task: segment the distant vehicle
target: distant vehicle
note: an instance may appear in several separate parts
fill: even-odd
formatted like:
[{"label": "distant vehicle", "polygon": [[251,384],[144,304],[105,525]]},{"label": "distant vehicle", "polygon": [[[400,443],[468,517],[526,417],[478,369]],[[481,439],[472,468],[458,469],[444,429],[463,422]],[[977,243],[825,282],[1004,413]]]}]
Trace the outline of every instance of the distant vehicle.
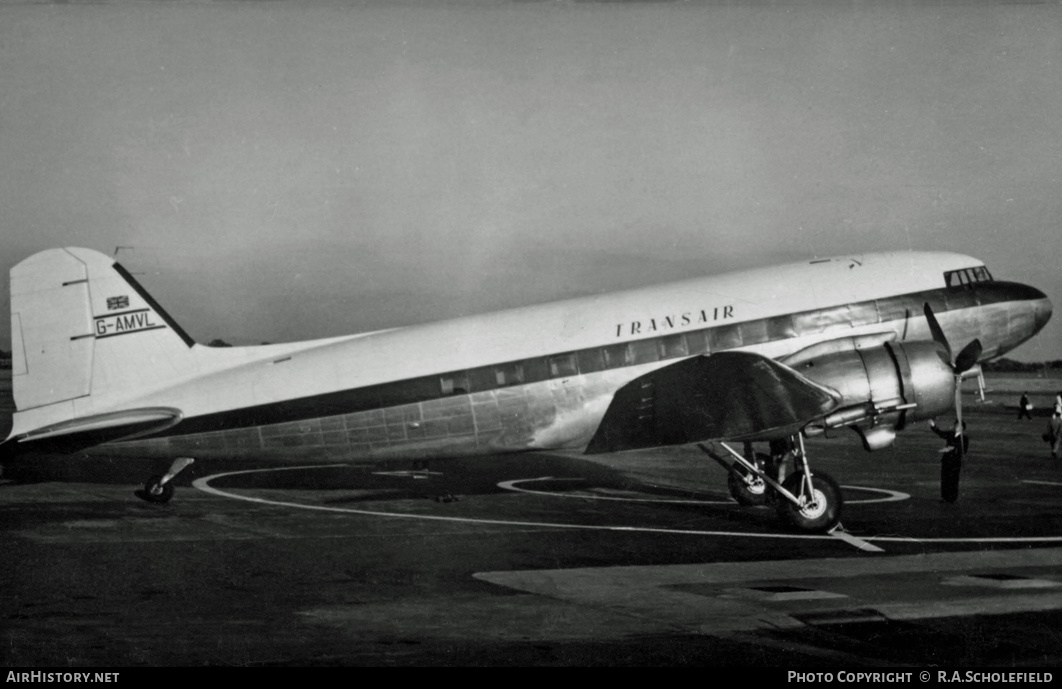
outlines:
[{"label": "distant vehicle", "polygon": [[[71,248],[39,252],[11,269],[14,416],[12,432],[0,448],[5,461],[34,450],[174,459],[169,473],[150,478],[142,495],[157,503],[171,499],[174,476],[196,457],[290,460],[432,458],[575,448],[591,454],[716,440],[729,456],[730,490],[741,503],[756,504],[771,496],[785,522],[802,531],[832,530],[840,518],[843,495],[833,478],[810,469],[802,438],[844,425],[858,432],[867,451],[887,446],[907,424],[955,409],[960,379],[977,371],[977,362],[1000,356],[1035,335],[1049,319],[1053,306],[1042,292],[1028,285],[994,280],[982,262],[968,256],[937,252],[877,254],[814,260],[391,330],[291,344],[214,348],[195,343],[119,263],[91,249]],[[745,441],[787,442],[794,470],[784,480],[727,444]],[[968,343],[954,355],[949,342]]]}]

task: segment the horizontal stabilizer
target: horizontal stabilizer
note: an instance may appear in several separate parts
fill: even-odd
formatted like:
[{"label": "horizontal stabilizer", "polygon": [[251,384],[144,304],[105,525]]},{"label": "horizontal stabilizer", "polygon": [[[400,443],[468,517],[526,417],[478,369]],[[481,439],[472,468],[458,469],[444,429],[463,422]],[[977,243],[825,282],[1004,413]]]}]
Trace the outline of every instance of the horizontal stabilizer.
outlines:
[{"label": "horizontal stabilizer", "polygon": [[773,430],[789,429],[793,433],[803,424],[832,410],[840,403],[840,394],[809,380],[788,367],[763,356],[745,352],[722,352],[710,356],[690,358],[643,375],[618,390],[586,452],[590,454],[703,441],[761,436]]},{"label": "horizontal stabilizer", "polygon": [[[168,407],[150,407],[83,417],[40,428],[12,439],[4,449],[16,454],[22,449],[69,452],[102,443],[159,431],[177,424],[183,417],[180,410]],[[16,443],[18,447],[9,447]]]}]

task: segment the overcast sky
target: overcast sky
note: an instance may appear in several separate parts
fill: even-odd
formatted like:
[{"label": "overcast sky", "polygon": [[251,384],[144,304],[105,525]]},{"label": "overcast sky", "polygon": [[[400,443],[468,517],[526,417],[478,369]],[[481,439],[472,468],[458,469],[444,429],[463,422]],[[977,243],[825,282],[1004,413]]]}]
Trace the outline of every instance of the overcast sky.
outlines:
[{"label": "overcast sky", "polygon": [[[798,2],[670,3],[473,2],[219,3],[0,4],[0,272],[40,249],[74,245],[114,253],[195,338],[244,344],[332,336],[810,257],[884,250],[945,249],[979,256],[997,277],[1036,285],[1062,309],[1062,8],[1058,5]],[[1024,360],[1062,359],[1062,315],[1013,355]],[[11,330],[0,318],[0,347],[7,349]]]}]

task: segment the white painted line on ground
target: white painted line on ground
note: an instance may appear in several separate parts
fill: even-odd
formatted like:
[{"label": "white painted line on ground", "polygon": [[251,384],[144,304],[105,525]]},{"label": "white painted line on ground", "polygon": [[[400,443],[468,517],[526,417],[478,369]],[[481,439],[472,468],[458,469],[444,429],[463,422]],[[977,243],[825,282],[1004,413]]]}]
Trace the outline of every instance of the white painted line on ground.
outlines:
[{"label": "white painted line on ground", "polygon": [[[546,476],[535,478],[514,480],[502,482],[497,484],[500,488],[516,492],[546,495],[557,497],[644,503],[679,504],[710,505],[731,505],[737,502],[731,499],[714,501],[670,498],[641,498],[617,496],[606,496],[584,493],[572,493],[538,490],[534,490],[518,487],[517,484],[544,481],[582,481],[586,479],[572,478],[560,479]],[[845,499],[845,504],[864,504],[900,501],[910,499],[910,495],[902,492],[885,489],[857,486],[842,486],[843,489],[882,493],[885,497],[856,500]]]},{"label": "white painted line on ground", "polygon": [[1012,571],[1018,568],[1050,568],[1057,571],[1062,565],[1062,548],[1048,548],[928,553],[913,555],[892,555],[874,558],[828,558],[793,560],[769,560],[661,565],[637,565],[545,570],[525,570],[478,573],[474,576],[483,580],[510,579],[527,579],[543,583],[546,576],[559,576],[578,581],[584,571],[598,573],[611,584],[639,587],[646,582],[653,582],[658,586],[675,586],[685,584],[707,584],[732,586],[749,582],[782,581],[790,583],[811,579],[833,579],[913,573],[931,573],[935,576],[949,572],[985,571],[992,569]]},{"label": "white painted line on ground", "polygon": [[573,493],[539,490],[534,490],[518,487],[517,484],[546,481],[582,481],[586,479],[576,478],[566,478],[560,479],[547,476],[535,478],[511,480],[498,483],[498,487],[515,492],[555,497],[640,503],[673,504],[712,505],[725,505],[734,504],[733,500],[712,501],[672,498],[643,498],[619,496],[608,496],[585,493]]},{"label": "white painted line on ground", "polygon": [[317,467],[291,467],[247,470],[217,474],[200,478],[192,482],[193,487],[203,492],[217,496],[265,505],[330,512],[382,517],[445,522],[545,528],[643,533],[658,533],[672,535],[713,536],[810,540],[828,540],[833,538],[829,535],[740,532],[697,530],[686,530],[633,526],[613,526],[484,519],[415,514],[347,508],[272,500],[233,493],[215,488],[209,485],[211,481],[226,477],[272,471],[305,469],[309,468],[334,467],[338,465],[321,465]]},{"label": "white painted line on ground", "polygon": [[425,479],[431,476],[442,476],[443,472],[422,470],[400,470],[396,471],[376,471],[370,472],[374,475],[384,476],[403,477],[418,479]]},{"label": "white painted line on ground", "polygon": [[891,502],[907,500],[911,498],[909,494],[897,491],[886,489],[861,486],[850,486],[846,485],[841,487],[846,490],[855,490],[872,492],[885,494],[885,497],[853,500],[849,499],[844,500],[846,504],[865,504]]},{"label": "white painted line on ground", "polygon": [[926,538],[895,536],[869,536],[864,540],[876,542],[885,542],[918,544],[927,543],[992,543],[1003,544],[1007,543],[1018,544],[1047,543],[1055,543],[1062,542],[1062,536],[1042,536],[990,537],[934,537]]},{"label": "white painted line on ground", "polygon": [[883,549],[844,531],[840,527],[829,533],[831,536],[850,544],[862,550],[869,552],[885,552]]},{"label": "white painted line on ground", "polygon": [[[196,479],[192,484],[196,489],[212,495],[266,505],[330,512],[394,518],[446,522],[582,530],[590,530],[679,535],[760,538],[799,540],[833,540],[839,538],[831,534],[798,534],[671,529],[635,526],[613,526],[480,519],[365,510],[264,499],[220,490],[209,485],[210,481],[231,476],[278,471],[342,467],[343,463],[322,465],[302,466],[246,470],[216,474]],[[1019,537],[943,537],[926,538],[895,536],[868,536],[860,538],[847,534],[853,541],[886,543],[887,542],[916,544],[925,543],[1043,543],[1062,542],[1062,536]],[[852,544],[857,545],[846,538],[840,538]]]}]

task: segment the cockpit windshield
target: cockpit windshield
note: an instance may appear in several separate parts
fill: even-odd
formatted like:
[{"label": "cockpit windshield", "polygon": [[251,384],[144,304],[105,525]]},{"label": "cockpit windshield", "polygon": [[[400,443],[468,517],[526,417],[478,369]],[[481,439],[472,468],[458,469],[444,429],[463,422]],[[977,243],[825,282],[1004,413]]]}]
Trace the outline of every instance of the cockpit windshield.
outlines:
[{"label": "cockpit windshield", "polygon": [[959,270],[944,272],[945,283],[949,287],[958,287],[970,285],[983,282],[991,282],[993,278],[985,266],[978,266]]}]

